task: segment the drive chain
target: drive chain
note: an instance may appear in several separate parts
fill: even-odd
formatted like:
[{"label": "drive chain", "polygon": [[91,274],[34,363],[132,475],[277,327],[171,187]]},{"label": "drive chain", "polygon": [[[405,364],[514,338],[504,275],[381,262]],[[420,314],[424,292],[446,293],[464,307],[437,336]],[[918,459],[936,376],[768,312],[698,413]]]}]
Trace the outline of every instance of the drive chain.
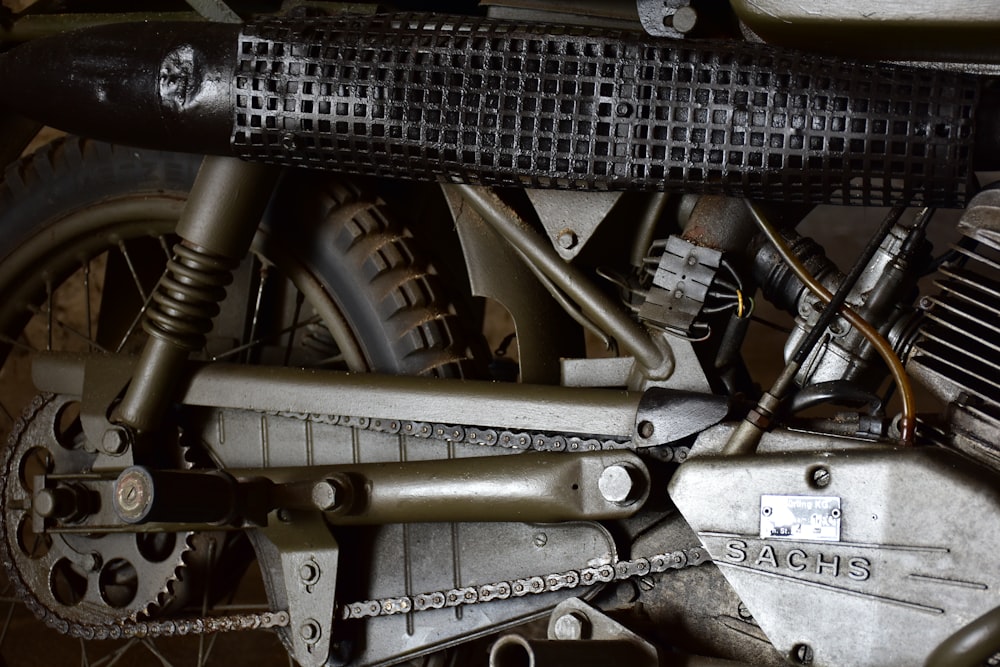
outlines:
[{"label": "drive chain", "polygon": [[[466,587],[363,601],[338,606],[338,616],[343,619],[360,619],[460,606],[623,580],[701,564],[709,558],[700,546],[687,549],[592,567]],[[517,432],[484,427],[451,425],[399,420],[289,412],[268,412],[275,416],[440,441],[508,449],[550,452],[578,452],[635,448],[631,442],[583,435],[554,435],[532,432]],[[122,619],[113,622],[83,623],[67,620],[38,601],[10,563],[5,568],[18,595],[32,612],[50,627],[64,634],[85,639],[105,639],[159,637],[287,627],[290,621],[288,611],[270,611],[149,621]],[[682,462],[688,455],[687,447],[658,447],[645,450],[659,460]],[[23,420],[18,426],[24,428]]]},{"label": "drive chain", "polygon": [[[413,421],[311,413],[281,411],[265,413],[273,416],[384,433],[445,442],[515,450],[529,450],[541,452],[565,452],[572,453],[607,450],[637,450],[632,440],[618,440],[601,436],[585,435],[548,434],[539,432],[500,430],[490,427],[434,423]],[[691,448],[682,446],[672,447],[649,447],[636,451],[648,453],[659,461],[682,463],[687,457]]]},{"label": "drive chain", "polygon": [[361,601],[348,604],[339,608],[338,615],[341,619],[361,619],[475,604],[500,599],[505,599],[618,581],[700,565],[708,560],[708,555],[702,547],[693,547],[687,549],[656,554],[652,556],[620,561],[599,566],[465,587],[448,589],[418,594]]}]

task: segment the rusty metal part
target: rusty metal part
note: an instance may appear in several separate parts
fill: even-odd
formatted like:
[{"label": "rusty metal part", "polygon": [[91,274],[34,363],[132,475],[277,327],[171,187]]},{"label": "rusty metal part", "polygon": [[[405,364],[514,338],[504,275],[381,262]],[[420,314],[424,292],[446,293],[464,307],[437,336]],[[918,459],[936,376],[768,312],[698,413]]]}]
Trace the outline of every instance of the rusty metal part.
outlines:
[{"label": "rusty metal part", "polygon": [[[0,486],[0,556],[10,581],[23,590],[29,590],[36,603],[50,610],[61,622],[100,625],[149,615],[171,603],[170,585],[177,580],[182,571],[190,533],[179,533],[162,540],[147,540],[134,535],[50,534],[46,527],[57,519],[44,516],[49,509],[71,523],[87,512],[78,505],[81,494],[62,498],[65,511],[59,511],[58,502],[48,507],[43,489],[35,487],[47,476],[55,478],[90,468],[100,455],[83,449],[81,441],[69,439],[71,432],[59,426],[72,398],[43,396],[36,398],[16,425],[4,454],[2,482]],[[55,482],[47,487],[57,498],[64,489]],[[43,500],[40,506],[32,506],[40,494]]]},{"label": "rusty metal part", "polygon": [[249,159],[374,175],[490,185],[522,185],[577,189],[674,190],[809,203],[962,205],[971,190],[974,118],[991,110],[979,108],[980,80],[970,76],[882,64],[847,62],[740,42],[682,43],[622,31],[579,31],[477,18],[416,14],[265,20],[237,28],[223,25],[165,24],[110,26],[22,45],[0,59],[0,87],[27,93],[3,99],[23,114],[78,133],[142,145],[236,155]]}]

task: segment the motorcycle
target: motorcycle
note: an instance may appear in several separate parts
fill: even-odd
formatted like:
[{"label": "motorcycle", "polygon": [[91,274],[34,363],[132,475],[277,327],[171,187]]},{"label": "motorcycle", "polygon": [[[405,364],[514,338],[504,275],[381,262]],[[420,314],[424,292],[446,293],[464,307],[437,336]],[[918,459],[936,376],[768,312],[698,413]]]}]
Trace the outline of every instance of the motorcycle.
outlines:
[{"label": "motorcycle", "polygon": [[[990,185],[998,151],[996,9],[973,3],[889,4],[755,1],[417,3],[403,10],[325,2],[245,7],[191,0],[202,16],[27,13],[7,18],[0,64],[6,168],[0,187],[0,356],[5,380],[0,405],[11,422],[0,484],[0,559],[17,598],[45,625],[80,641],[187,637],[200,644],[194,664],[206,663],[205,637],[268,629],[300,665],[479,664],[510,665],[986,665],[1000,660],[996,515],[1000,504],[998,348],[1000,191]],[[882,207],[881,219],[844,273],[798,226],[819,205],[834,205],[839,225],[853,225],[865,207]],[[762,322],[782,331],[781,369],[762,386],[745,359],[766,338]],[[254,559],[265,599],[251,608],[232,604]],[[959,210],[950,248],[932,248],[937,209]],[[41,123],[72,133],[24,157],[18,157]]]}]

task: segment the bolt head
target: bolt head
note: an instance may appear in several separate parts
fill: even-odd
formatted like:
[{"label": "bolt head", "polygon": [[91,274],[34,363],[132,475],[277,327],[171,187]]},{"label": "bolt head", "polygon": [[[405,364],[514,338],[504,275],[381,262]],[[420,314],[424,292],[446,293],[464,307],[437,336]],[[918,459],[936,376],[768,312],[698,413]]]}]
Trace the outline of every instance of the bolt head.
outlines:
[{"label": "bolt head", "polygon": [[609,502],[622,505],[631,503],[639,496],[641,491],[637,474],[631,467],[620,463],[610,465],[603,470],[598,481],[598,488],[602,496]]},{"label": "bolt head", "polygon": [[299,572],[301,580],[307,584],[311,584],[317,582],[321,575],[321,571],[318,565],[315,561],[309,561],[301,565]]},{"label": "bolt head", "polygon": [[555,639],[572,641],[585,639],[589,629],[589,621],[580,614],[571,612],[558,617],[553,624],[553,635]]},{"label": "bolt head", "polygon": [[677,9],[672,20],[672,27],[680,33],[685,34],[693,30],[696,24],[698,16],[696,10],[688,5]]},{"label": "bolt head", "polygon": [[655,427],[652,422],[647,420],[642,420],[638,425],[638,432],[640,436],[644,439],[648,439],[653,436],[655,431]]},{"label": "bolt head", "polygon": [[39,515],[46,518],[50,518],[54,516],[56,511],[57,503],[55,492],[50,489],[40,489],[35,494],[33,500],[33,510]]},{"label": "bolt head", "polygon": [[329,480],[322,480],[314,485],[312,489],[311,496],[312,501],[316,508],[322,511],[331,511],[337,507],[338,499],[336,486]]},{"label": "bolt head", "polygon": [[300,637],[307,642],[312,643],[317,642],[321,635],[321,629],[318,623],[314,619],[309,619],[304,622],[300,628]]},{"label": "bolt head", "polygon": [[563,230],[557,238],[557,243],[559,247],[565,250],[569,250],[575,247],[578,242],[578,237],[572,230]]},{"label": "bolt head", "polygon": [[110,455],[119,455],[127,451],[129,444],[129,439],[128,434],[124,428],[118,427],[113,427],[106,430],[102,436],[102,450]]}]

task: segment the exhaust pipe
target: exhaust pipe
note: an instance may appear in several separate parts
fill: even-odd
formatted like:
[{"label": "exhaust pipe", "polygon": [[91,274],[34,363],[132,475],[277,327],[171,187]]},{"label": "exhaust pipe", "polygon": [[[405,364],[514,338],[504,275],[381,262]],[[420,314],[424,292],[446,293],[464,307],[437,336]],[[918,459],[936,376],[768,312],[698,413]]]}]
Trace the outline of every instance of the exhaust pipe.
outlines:
[{"label": "exhaust pipe", "polygon": [[813,204],[962,206],[973,192],[973,157],[982,84],[979,77],[883,64],[854,63],[751,44],[662,40],[626,32],[550,28],[479,18],[408,14],[316,19],[272,19],[242,26],[185,23],[105,26],[28,43],[0,57],[0,85],[12,110],[68,131],[118,142],[164,149],[236,155],[245,159],[379,176],[502,186],[514,185],[593,190],[620,189],[705,193]]}]

